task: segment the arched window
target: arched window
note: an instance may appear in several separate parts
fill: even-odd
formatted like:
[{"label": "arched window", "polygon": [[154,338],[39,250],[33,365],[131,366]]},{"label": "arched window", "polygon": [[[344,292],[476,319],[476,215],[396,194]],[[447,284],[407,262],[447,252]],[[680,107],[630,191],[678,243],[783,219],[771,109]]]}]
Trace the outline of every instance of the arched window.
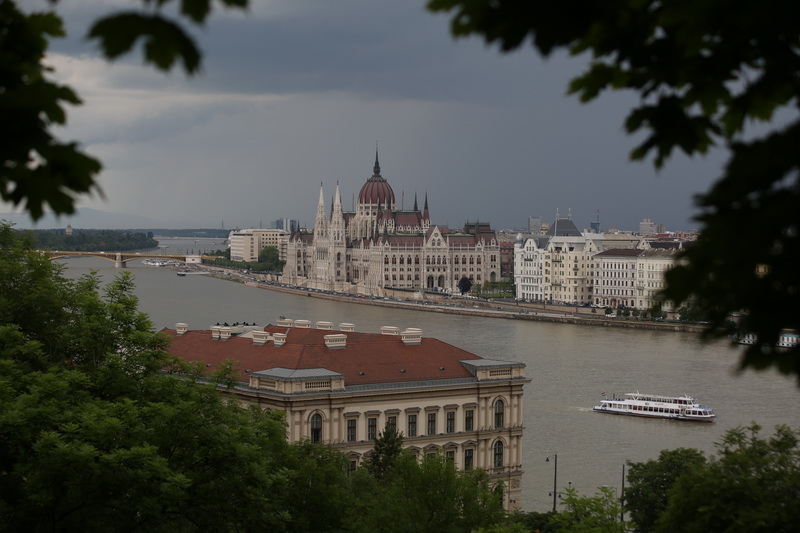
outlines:
[{"label": "arched window", "polygon": [[494,444],[493,453],[494,451],[494,458],[493,463],[495,468],[499,468],[503,467],[504,463],[504,443],[499,440]]},{"label": "arched window", "polygon": [[311,441],[315,443],[321,442],[322,438],[322,418],[320,414],[314,414],[311,418]]},{"label": "arched window", "polygon": [[504,403],[502,399],[498,399],[495,404],[495,428],[504,428]]}]

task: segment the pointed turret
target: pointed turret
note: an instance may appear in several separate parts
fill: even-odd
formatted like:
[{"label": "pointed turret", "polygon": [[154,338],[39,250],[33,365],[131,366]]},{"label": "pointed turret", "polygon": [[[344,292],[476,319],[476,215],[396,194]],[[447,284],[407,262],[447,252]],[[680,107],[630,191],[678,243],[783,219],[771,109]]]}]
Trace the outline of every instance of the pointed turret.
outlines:
[{"label": "pointed turret", "polygon": [[321,182],[320,187],[320,195],[317,210],[315,222],[315,234],[317,237],[321,237],[324,235],[326,227],[326,217],[324,197],[324,192],[323,187]]},{"label": "pointed turret", "polygon": [[414,200],[414,205],[413,209],[415,212],[419,210],[418,209],[417,195],[415,191]]},{"label": "pointed turret", "polygon": [[378,156],[378,150],[376,145],[376,149],[375,160],[373,170],[373,176],[371,177],[381,177],[381,173],[379,161]]},{"label": "pointed turret", "polygon": [[426,191],[425,198],[423,214],[423,220],[430,220],[429,213],[427,192]]}]

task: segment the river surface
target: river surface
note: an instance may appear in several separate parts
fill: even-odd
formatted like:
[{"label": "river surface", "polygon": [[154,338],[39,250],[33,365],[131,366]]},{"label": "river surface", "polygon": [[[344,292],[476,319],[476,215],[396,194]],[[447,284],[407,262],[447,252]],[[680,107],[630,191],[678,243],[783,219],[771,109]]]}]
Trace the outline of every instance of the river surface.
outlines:
[{"label": "river surface", "polygon": [[[626,460],[642,461],[657,457],[660,450],[689,446],[710,453],[726,429],[757,422],[770,434],[777,423],[800,427],[800,392],[793,379],[770,372],[736,374],[739,349],[726,343],[702,344],[697,334],[610,328],[460,316],[330,301],[249,287],[203,275],[177,276],[172,269],[145,266],[134,260],[126,267],[135,277],[140,310],[149,314],[156,328],[173,327],[178,322],[187,322],[192,329],[205,329],[218,322],[275,323],[281,314],[289,318],[354,323],[358,331],[377,333],[382,325],[422,328],[425,336],[438,338],[484,357],[524,362],[531,382],[525,389],[525,436],[522,510],[547,511],[553,507],[554,462],[545,458],[558,454],[557,485],[560,491],[570,483],[583,494],[593,494],[598,486],[607,485],[619,492],[622,481],[622,467]],[[718,417],[713,424],[671,421],[599,414],[591,411],[602,395],[636,392],[669,395],[688,394],[713,407]],[[76,258],[63,261],[69,278],[96,270],[107,281],[120,271],[111,262],[96,258]],[[160,253],[182,253],[225,248],[220,239],[161,239]]]}]

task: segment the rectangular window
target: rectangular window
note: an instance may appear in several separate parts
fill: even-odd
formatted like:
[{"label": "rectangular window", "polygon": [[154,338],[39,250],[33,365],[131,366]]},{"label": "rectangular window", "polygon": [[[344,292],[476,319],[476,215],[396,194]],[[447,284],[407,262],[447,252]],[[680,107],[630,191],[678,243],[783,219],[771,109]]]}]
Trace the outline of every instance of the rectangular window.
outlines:
[{"label": "rectangular window", "polygon": [[463,468],[465,471],[469,471],[473,469],[474,465],[474,449],[464,449],[464,464]]},{"label": "rectangular window", "polygon": [[407,437],[415,437],[417,434],[417,414],[409,414],[407,421]]},{"label": "rectangular window", "polygon": [[394,430],[396,430],[397,426],[397,417],[395,416],[388,416],[387,419],[387,424],[386,422],[387,429]]},{"label": "rectangular window", "polygon": [[455,433],[455,411],[450,411],[446,413],[446,433]]},{"label": "rectangular window", "polygon": [[474,431],[474,410],[469,409],[465,411],[465,431]]},{"label": "rectangular window", "polygon": [[377,436],[377,418],[371,416],[368,420],[368,434],[367,436],[368,440],[375,440]]},{"label": "rectangular window", "polygon": [[427,435],[436,435],[436,413],[428,413],[427,426]]},{"label": "rectangular window", "polygon": [[448,462],[453,462],[455,461],[455,451],[451,451],[446,451],[445,456]]},{"label": "rectangular window", "polygon": [[347,442],[355,442],[357,439],[357,419],[347,419]]}]

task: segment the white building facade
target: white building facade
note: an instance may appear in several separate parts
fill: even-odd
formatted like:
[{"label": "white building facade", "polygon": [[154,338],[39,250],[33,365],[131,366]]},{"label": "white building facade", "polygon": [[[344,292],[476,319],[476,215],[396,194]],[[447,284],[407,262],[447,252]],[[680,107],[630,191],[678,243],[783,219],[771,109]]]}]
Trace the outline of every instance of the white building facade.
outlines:
[{"label": "white building facade", "polygon": [[[595,254],[595,274],[594,305],[615,308],[621,306],[645,310],[650,309],[659,302],[657,295],[665,287],[664,274],[675,265],[676,251],[657,249],[640,250],[622,249],[612,249]],[[665,305],[663,310],[670,311],[669,307]]]}]

